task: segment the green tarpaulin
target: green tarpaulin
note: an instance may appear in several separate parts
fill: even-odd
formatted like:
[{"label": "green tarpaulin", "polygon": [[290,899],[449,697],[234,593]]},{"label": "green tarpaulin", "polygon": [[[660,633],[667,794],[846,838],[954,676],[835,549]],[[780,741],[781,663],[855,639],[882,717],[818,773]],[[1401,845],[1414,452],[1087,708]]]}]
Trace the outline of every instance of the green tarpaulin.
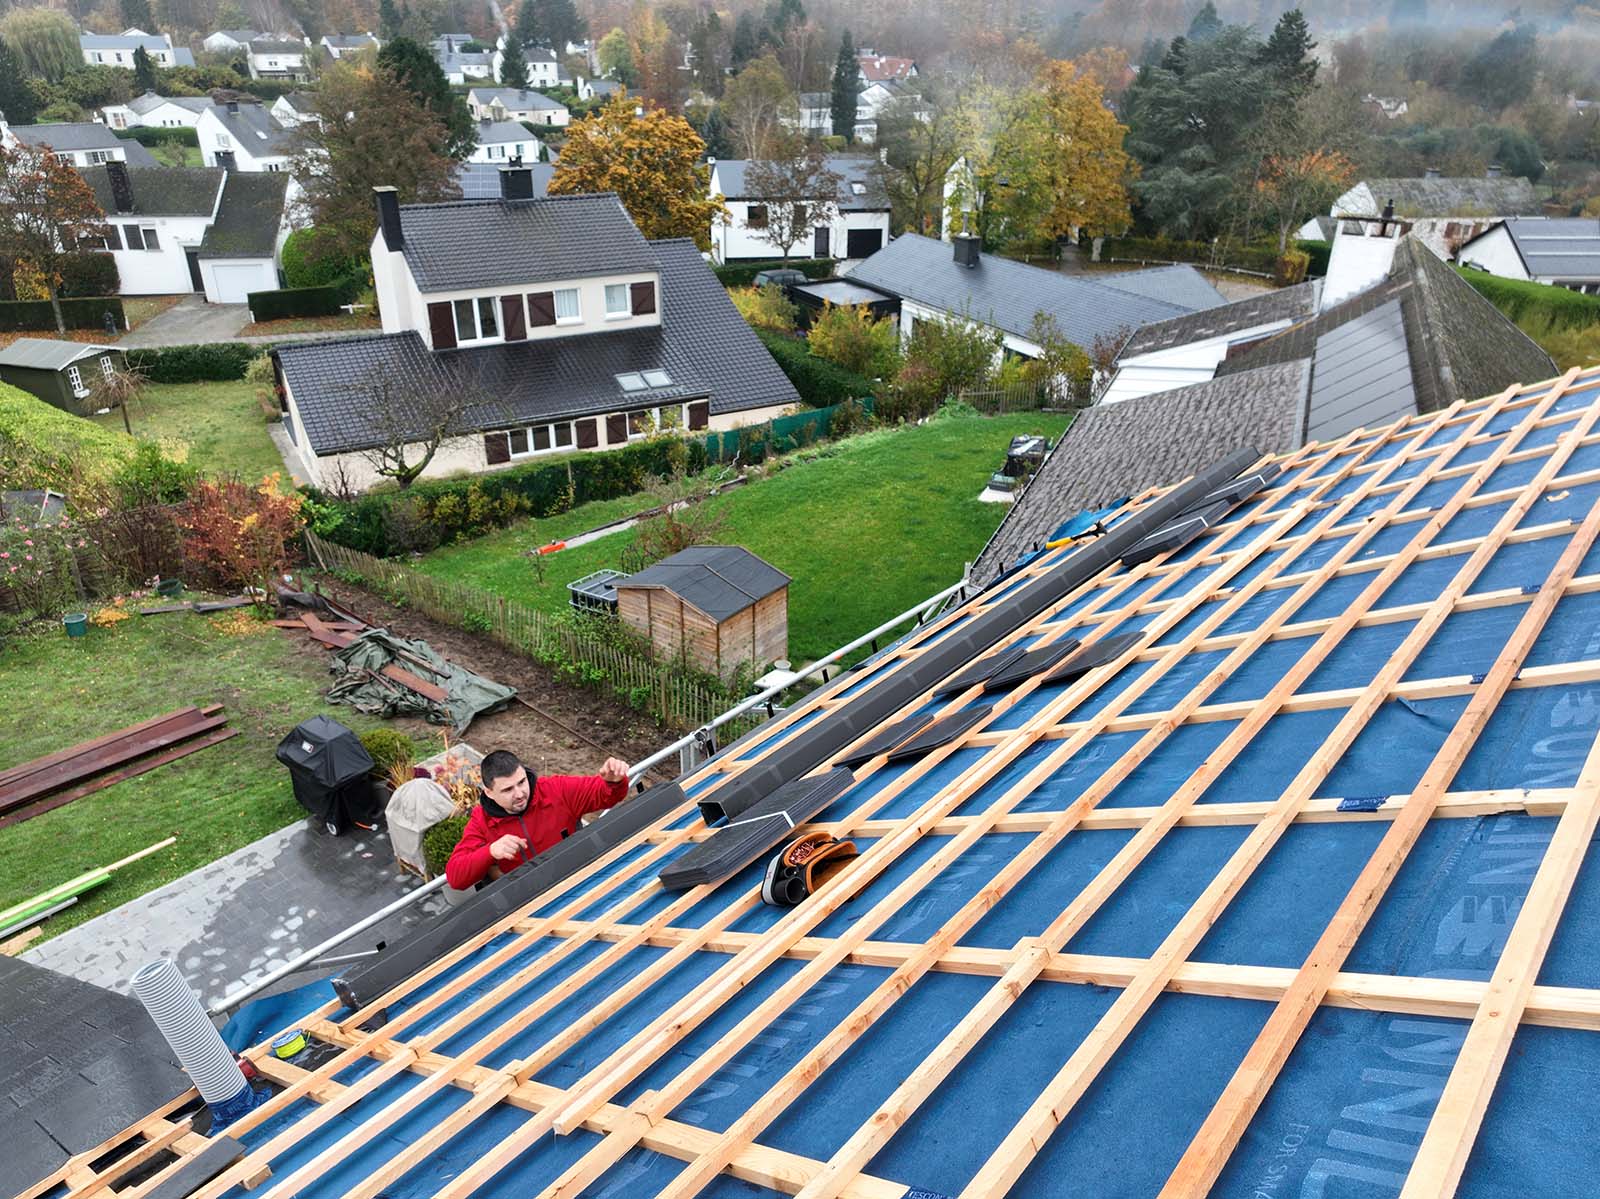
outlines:
[{"label": "green tarpaulin", "polygon": [[[484,678],[440,657],[426,642],[398,637],[383,629],[368,629],[332,656],[331,669],[339,678],[327,695],[330,700],[351,705],[360,711],[385,717],[413,715],[437,724],[450,724],[457,736],[462,735],[476,716],[502,708],[516,696],[515,690]],[[384,677],[381,671],[392,665],[445,690],[447,697],[444,703],[432,700],[401,683]]]}]

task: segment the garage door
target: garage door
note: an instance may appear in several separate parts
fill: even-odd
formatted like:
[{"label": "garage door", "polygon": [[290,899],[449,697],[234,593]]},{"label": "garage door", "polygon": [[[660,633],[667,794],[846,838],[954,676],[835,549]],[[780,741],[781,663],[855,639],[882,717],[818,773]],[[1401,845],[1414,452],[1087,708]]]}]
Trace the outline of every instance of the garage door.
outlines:
[{"label": "garage door", "polygon": [[211,269],[216,293],[215,303],[245,303],[247,294],[251,291],[269,289],[272,285],[263,281],[265,272],[258,266],[249,264],[219,264]]},{"label": "garage door", "polygon": [[882,248],[882,231],[878,229],[848,229],[847,234],[846,256],[851,259],[864,258]]}]

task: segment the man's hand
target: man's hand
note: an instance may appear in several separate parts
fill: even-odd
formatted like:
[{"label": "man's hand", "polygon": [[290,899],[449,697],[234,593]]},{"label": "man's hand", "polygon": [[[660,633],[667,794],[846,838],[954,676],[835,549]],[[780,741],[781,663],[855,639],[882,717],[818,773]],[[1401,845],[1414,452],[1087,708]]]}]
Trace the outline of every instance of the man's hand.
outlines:
[{"label": "man's hand", "polygon": [[527,847],[527,842],[521,837],[509,833],[499,838],[489,846],[491,858],[501,861],[514,861]]},{"label": "man's hand", "polygon": [[614,784],[625,780],[628,775],[628,767],[626,763],[614,756],[606,760],[599,772],[600,779],[607,784]]}]

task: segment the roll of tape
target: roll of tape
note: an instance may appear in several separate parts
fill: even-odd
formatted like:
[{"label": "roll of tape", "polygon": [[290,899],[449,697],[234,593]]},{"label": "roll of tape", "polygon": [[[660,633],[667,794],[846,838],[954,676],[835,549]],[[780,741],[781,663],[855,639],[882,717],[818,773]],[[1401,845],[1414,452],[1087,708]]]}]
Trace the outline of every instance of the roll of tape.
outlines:
[{"label": "roll of tape", "polygon": [[303,1030],[295,1030],[278,1036],[272,1043],[273,1053],[280,1059],[289,1059],[301,1052],[308,1046]]}]

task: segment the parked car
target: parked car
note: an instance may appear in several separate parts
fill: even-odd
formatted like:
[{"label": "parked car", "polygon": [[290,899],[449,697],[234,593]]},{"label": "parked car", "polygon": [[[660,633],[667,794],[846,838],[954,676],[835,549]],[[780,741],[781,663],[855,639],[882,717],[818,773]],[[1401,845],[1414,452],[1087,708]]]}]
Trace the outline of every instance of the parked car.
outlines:
[{"label": "parked car", "polygon": [[754,285],[759,288],[770,284],[783,287],[808,283],[808,277],[800,270],[789,268],[765,269],[754,276]]}]

